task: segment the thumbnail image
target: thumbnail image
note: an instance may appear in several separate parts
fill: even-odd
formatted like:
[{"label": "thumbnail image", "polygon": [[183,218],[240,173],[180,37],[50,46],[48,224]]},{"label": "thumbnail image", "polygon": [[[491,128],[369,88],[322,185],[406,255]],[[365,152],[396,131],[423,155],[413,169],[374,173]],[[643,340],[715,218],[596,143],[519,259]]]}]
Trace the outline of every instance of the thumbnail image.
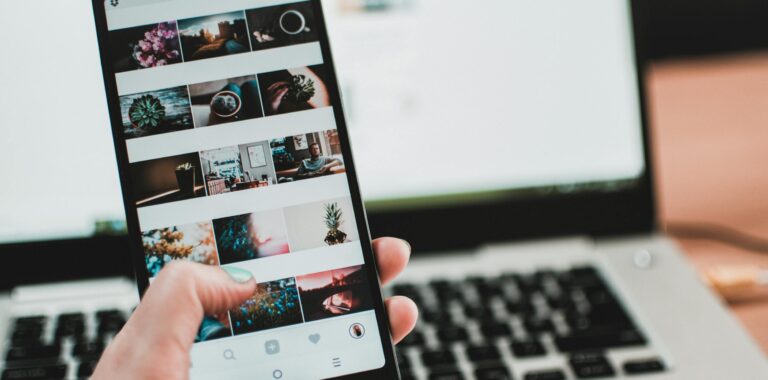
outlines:
[{"label": "thumbnail image", "polygon": [[337,130],[326,131],[292,136],[271,140],[270,145],[277,176],[278,183],[283,183],[329,175],[344,173],[345,169],[340,142]]},{"label": "thumbnail image", "polygon": [[205,151],[200,154],[207,192],[209,196],[237,191],[269,186],[277,182],[271,155],[269,153],[269,145],[267,141],[245,144],[234,147],[228,147]]},{"label": "thumbnail image", "polygon": [[134,163],[130,165],[131,184],[137,207],[141,207],[183,200],[205,196],[205,188],[201,171],[199,155],[195,153],[182,155]]},{"label": "thumbnail image", "polygon": [[290,253],[285,220],[282,209],[273,210],[222,218],[213,221],[215,233],[221,264],[227,264],[285,254]]},{"label": "thumbnail image", "polygon": [[245,11],[250,32],[251,44],[254,51],[297,44],[317,41],[318,39],[311,2],[304,2],[254,9]]},{"label": "thumbnail image", "polygon": [[209,341],[222,338],[231,337],[232,335],[229,319],[229,316],[226,312],[218,315],[205,316],[202,321],[197,335],[195,339],[195,343]]},{"label": "thumbnail image", "polygon": [[191,85],[189,87],[195,123],[195,127],[204,127],[236,121],[262,117],[263,113],[256,76],[252,75]]},{"label": "thumbnail image", "polygon": [[352,203],[349,197],[285,208],[284,212],[291,248],[293,252],[341,244],[355,241],[359,241],[358,231]]},{"label": "thumbnail image", "polygon": [[201,163],[203,172],[205,176],[205,180],[208,196],[231,192],[237,189],[237,185],[243,180],[243,174],[239,151],[236,146],[233,146],[200,152]]},{"label": "thumbnail image", "polygon": [[356,266],[348,268],[339,269],[297,277],[297,281],[305,320],[308,322],[341,315],[349,314],[372,309],[373,305],[370,295],[368,286],[367,275],[363,266]]},{"label": "thumbnail image", "polygon": [[174,88],[129,95],[120,97],[120,102],[124,136],[129,139],[189,129],[194,128],[188,92],[186,85]]},{"label": "thumbnail image", "polygon": [[178,26],[183,53],[184,61],[191,61],[248,52],[250,51],[247,29],[243,11],[237,11],[223,14],[186,19],[178,21]]},{"label": "thumbnail image", "polygon": [[259,284],[254,295],[237,308],[230,311],[234,333],[237,335],[296,324],[303,322],[298,292],[294,277],[280,280]]},{"label": "thumbnail image", "polygon": [[152,230],[141,233],[142,237],[146,268],[150,277],[155,277],[166,264],[176,260],[185,260],[208,265],[219,265],[212,223],[205,222]]},{"label": "thumbnail image", "polygon": [[265,114],[268,116],[318,108],[330,106],[330,96],[326,84],[326,75],[325,68],[321,65],[312,66],[272,72],[258,75],[260,88],[264,105]]},{"label": "thumbnail image", "polygon": [[172,21],[112,31],[109,34],[109,54],[115,72],[122,72],[168,65],[178,63],[182,61],[178,32],[176,23]]}]

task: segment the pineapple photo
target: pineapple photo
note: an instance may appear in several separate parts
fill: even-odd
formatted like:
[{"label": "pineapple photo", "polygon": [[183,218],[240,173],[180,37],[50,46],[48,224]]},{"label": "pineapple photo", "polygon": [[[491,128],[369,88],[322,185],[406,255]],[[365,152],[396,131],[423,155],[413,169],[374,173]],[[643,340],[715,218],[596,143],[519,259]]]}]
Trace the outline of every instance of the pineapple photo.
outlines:
[{"label": "pineapple photo", "polygon": [[328,231],[324,240],[327,245],[332,246],[346,242],[347,234],[340,230],[339,228],[343,221],[343,212],[337,202],[332,203],[328,203],[324,205],[325,214],[324,219],[325,224]]}]

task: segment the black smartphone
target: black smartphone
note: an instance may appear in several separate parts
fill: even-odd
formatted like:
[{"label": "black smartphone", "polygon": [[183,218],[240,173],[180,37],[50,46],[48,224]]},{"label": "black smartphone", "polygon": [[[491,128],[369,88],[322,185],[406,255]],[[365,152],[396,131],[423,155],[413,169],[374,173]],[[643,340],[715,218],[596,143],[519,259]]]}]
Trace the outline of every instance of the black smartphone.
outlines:
[{"label": "black smartphone", "polygon": [[399,378],[364,210],[358,185],[320,1],[230,0],[93,0],[103,73],[138,284],[142,294],[165,265],[175,260],[186,260],[208,265],[236,267],[250,271],[259,282],[255,295],[230,312],[204,317],[192,353],[191,378],[315,379],[320,378]]}]

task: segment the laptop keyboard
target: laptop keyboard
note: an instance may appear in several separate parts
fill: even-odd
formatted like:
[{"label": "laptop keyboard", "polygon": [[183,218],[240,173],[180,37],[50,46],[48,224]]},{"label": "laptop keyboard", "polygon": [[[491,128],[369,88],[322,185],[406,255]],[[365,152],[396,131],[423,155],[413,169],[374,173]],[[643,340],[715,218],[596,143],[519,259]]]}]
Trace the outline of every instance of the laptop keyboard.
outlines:
[{"label": "laptop keyboard", "polygon": [[[618,374],[630,375],[659,373],[666,370],[664,363],[657,355],[642,355],[617,362],[606,351],[623,348],[643,348],[649,341],[594,267],[578,267],[563,271],[542,270],[531,273],[509,273],[493,277],[471,277],[461,280],[435,279],[426,283],[398,283],[388,292],[411,297],[420,307],[420,319],[414,332],[398,345],[396,352],[403,379],[445,380],[466,379],[491,380],[519,379],[528,380],[552,380],[610,378]],[[18,317],[13,321],[4,358],[5,364],[0,380],[88,378],[106,345],[125,323],[128,313],[123,310],[112,309],[88,313],[67,313],[53,316],[33,315]]]},{"label": "laptop keyboard", "polygon": [[[608,349],[641,348],[648,345],[648,340],[594,267],[582,266],[563,271],[542,270],[531,273],[508,273],[495,277],[471,277],[461,280],[436,279],[422,284],[400,283],[392,287],[391,293],[411,297],[420,307],[420,319],[414,332],[396,348],[403,379],[453,380],[458,379],[499,380],[509,379],[548,380],[610,378],[620,374],[628,375],[664,372],[664,362],[655,355],[638,357],[621,363],[613,362],[607,354]],[[542,363],[540,368],[535,368],[537,363]]]},{"label": "laptop keyboard", "polygon": [[98,311],[92,314],[78,313],[67,313],[54,316],[36,315],[17,317],[11,324],[10,336],[4,357],[5,363],[0,380],[33,379],[44,379],[89,378],[106,345],[125,323],[127,315],[124,311],[114,309]]}]

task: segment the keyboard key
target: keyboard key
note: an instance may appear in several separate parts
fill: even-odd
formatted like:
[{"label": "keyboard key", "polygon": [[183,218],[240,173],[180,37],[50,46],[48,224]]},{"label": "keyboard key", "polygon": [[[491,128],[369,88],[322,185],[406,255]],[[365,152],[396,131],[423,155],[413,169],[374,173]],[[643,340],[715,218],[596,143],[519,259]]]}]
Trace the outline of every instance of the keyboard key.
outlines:
[{"label": "keyboard key", "polygon": [[512,330],[507,323],[499,322],[484,322],[480,328],[482,333],[485,337],[489,339],[497,337],[508,336],[512,335]]},{"label": "keyboard key", "polygon": [[79,337],[83,335],[85,330],[85,315],[81,313],[72,313],[68,314],[63,314],[59,316],[56,327],[55,336],[59,338],[70,336]]},{"label": "keyboard key", "polygon": [[623,367],[625,374],[640,374],[657,372],[661,372],[665,370],[665,367],[662,361],[654,358],[655,359],[649,359],[629,361],[624,363]]},{"label": "keyboard key", "polygon": [[401,369],[409,369],[411,366],[410,360],[400,351],[396,349],[396,355],[398,366]]},{"label": "keyboard key", "polygon": [[420,315],[422,319],[426,322],[431,323],[452,322],[452,318],[451,314],[448,310],[444,309],[432,308],[425,308],[424,310],[420,310]]},{"label": "keyboard key", "polygon": [[615,375],[615,371],[603,354],[599,353],[588,353],[586,352],[573,354],[569,360],[570,366],[577,378],[584,379],[606,377]]},{"label": "keyboard key", "polygon": [[20,326],[27,327],[32,326],[36,326],[43,327],[47,321],[47,316],[37,315],[35,316],[31,316],[21,317],[17,318],[15,322],[15,326],[20,327]]},{"label": "keyboard key", "polygon": [[603,329],[557,337],[553,340],[559,351],[567,352],[591,350],[609,348],[644,345],[646,341],[639,331],[633,329],[625,330]]},{"label": "keyboard key", "polygon": [[102,310],[98,311],[95,313],[96,319],[100,321],[106,319],[120,318],[124,318],[125,317],[122,311],[115,309],[110,309],[106,310]]},{"label": "keyboard key", "polygon": [[439,350],[429,350],[422,352],[421,358],[424,365],[428,367],[432,367],[448,365],[456,365],[456,358],[454,354],[449,350]]},{"label": "keyboard key", "polygon": [[509,313],[526,315],[534,313],[534,308],[531,303],[524,299],[519,300],[510,300],[506,303],[507,309]]},{"label": "keyboard key", "polygon": [[44,360],[52,361],[59,358],[61,349],[59,345],[43,345],[45,346],[27,347],[15,347],[8,350],[6,357],[6,362],[42,361],[46,361]]},{"label": "keyboard key", "polygon": [[513,353],[516,357],[523,358],[527,358],[541,356],[545,355],[546,351],[544,347],[539,340],[532,339],[531,340],[521,341],[516,341],[511,344],[511,349]]},{"label": "keyboard key", "polygon": [[442,342],[446,343],[450,343],[468,340],[469,336],[465,328],[456,326],[448,326],[446,327],[442,327],[437,330],[438,339]]},{"label": "keyboard key", "polygon": [[91,358],[98,359],[101,355],[104,349],[104,344],[99,341],[92,342],[82,341],[76,343],[73,348],[72,355],[76,357],[83,358]]},{"label": "keyboard key", "polygon": [[466,317],[470,319],[484,319],[493,318],[493,311],[489,305],[481,304],[471,304],[464,306],[464,312]]},{"label": "keyboard key", "polygon": [[42,326],[36,326],[32,325],[28,326],[19,326],[17,325],[12,334],[11,339],[13,346],[22,346],[39,345],[41,341],[42,336],[43,328]]},{"label": "keyboard key", "polygon": [[425,338],[422,332],[418,331],[413,331],[402,340],[398,345],[402,347],[413,346],[423,346],[425,343]]},{"label": "keyboard key", "polygon": [[461,372],[457,369],[450,370],[442,370],[438,372],[432,373],[429,376],[429,380],[464,380],[464,377]]},{"label": "keyboard key", "polygon": [[550,332],[554,331],[554,326],[550,319],[548,318],[537,316],[532,316],[525,318],[524,323],[523,323],[526,330],[530,333],[534,334],[538,334],[544,332]]},{"label": "keyboard key", "polygon": [[98,362],[97,360],[88,360],[80,363],[77,372],[78,377],[83,378],[90,377],[93,373]]},{"label": "keyboard key", "polygon": [[64,379],[67,373],[67,366],[63,364],[55,364],[53,365],[39,366],[23,368],[13,368],[4,370],[0,379],[5,380],[20,380],[24,379],[33,380],[39,380]]},{"label": "keyboard key", "polygon": [[473,362],[497,361],[501,359],[501,354],[495,346],[489,345],[482,345],[478,346],[473,346],[467,347],[467,357]]},{"label": "keyboard key", "polygon": [[525,380],[567,380],[564,372],[560,370],[554,369],[556,370],[535,371],[526,373],[523,378]]},{"label": "keyboard key", "polygon": [[479,368],[475,370],[475,376],[476,380],[512,380],[512,376],[507,368],[503,365],[496,365],[491,367]]}]

